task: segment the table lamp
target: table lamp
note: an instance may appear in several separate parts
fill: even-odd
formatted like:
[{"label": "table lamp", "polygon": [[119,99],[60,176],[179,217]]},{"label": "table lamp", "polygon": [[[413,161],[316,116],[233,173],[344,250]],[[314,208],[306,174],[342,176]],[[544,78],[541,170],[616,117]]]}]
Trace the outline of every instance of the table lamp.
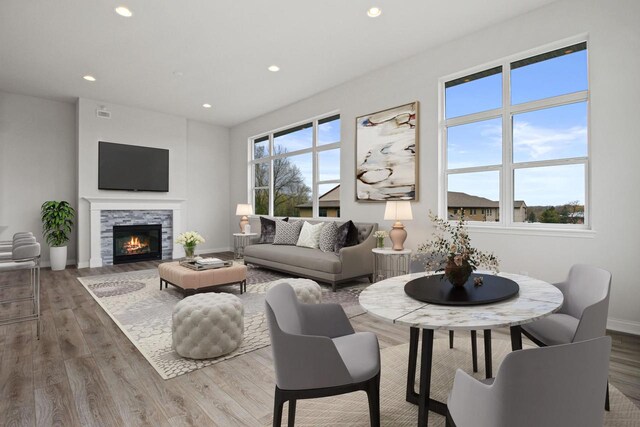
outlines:
[{"label": "table lamp", "polygon": [[403,244],[406,240],[407,234],[403,224],[399,221],[404,220],[413,220],[412,215],[411,206],[409,201],[387,201],[384,217],[385,220],[391,220],[396,221],[393,226],[389,234],[390,239],[393,244],[392,249],[395,250],[403,250]]},{"label": "table lamp", "polygon": [[249,221],[247,215],[252,215],[253,213],[252,205],[250,204],[238,204],[237,207],[236,211],[236,215],[240,216],[241,215],[242,217],[239,224],[241,233],[244,233],[245,225],[249,224]]}]

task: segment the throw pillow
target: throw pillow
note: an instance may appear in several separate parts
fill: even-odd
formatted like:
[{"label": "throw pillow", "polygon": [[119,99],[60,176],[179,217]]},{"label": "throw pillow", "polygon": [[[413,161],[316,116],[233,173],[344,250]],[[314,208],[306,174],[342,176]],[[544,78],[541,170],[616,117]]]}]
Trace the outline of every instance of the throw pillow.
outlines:
[{"label": "throw pillow", "polygon": [[276,230],[275,237],[273,243],[275,245],[296,245],[303,223],[302,221],[297,221],[290,223],[283,221],[277,220],[275,224],[276,226]]},{"label": "throw pillow", "polygon": [[[275,221],[276,220],[260,216],[261,230],[260,243],[273,243],[276,231]],[[288,218],[287,217],[282,220],[287,222]]]},{"label": "throw pillow", "polygon": [[296,246],[312,248],[316,249],[319,248],[319,244],[320,234],[325,225],[326,224],[322,222],[314,225],[310,223],[305,221],[300,232]]},{"label": "throw pillow", "polygon": [[334,252],[337,253],[344,247],[354,246],[358,244],[358,230],[351,220],[350,220],[338,227],[338,236],[335,243],[334,248]]},{"label": "throw pillow", "polygon": [[334,222],[328,222],[322,229],[320,233],[319,240],[319,248],[324,252],[333,252],[336,242],[338,235],[338,225]]}]

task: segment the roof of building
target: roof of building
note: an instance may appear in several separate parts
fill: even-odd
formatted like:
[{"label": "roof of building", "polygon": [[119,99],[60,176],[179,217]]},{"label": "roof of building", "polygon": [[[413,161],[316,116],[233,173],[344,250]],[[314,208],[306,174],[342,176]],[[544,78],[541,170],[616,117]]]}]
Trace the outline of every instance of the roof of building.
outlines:
[{"label": "roof of building", "polygon": [[[448,206],[454,208],[498,208],[500,202],[477,196],[466,194],[468,193],[448,191]],[[514,208],[526,207],[526,203],[521,200],[516,200],[514,203]]]},{"label": "roof of building", "polygon": [[[334,187],[319,197],[319,208],[336,208],[340,207],[340,186],[339,184]],[[312,208],[312,202],[309,202],[295,206],[298,208]]]}]

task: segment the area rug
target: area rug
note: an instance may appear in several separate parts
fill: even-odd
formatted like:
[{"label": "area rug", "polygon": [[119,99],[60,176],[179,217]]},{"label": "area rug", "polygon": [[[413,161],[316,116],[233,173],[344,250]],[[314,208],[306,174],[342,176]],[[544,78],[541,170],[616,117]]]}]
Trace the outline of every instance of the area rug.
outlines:
[{"label": "area rug", "polygon": [[[408,351],[408,344],[404,344],[381,350],[382,371],[381,386],[381,426],[416,426],[418,411],[417,406],[406,402],[404,398],[405,394]],[[369,426],[369,418],[367,398],[365,392],[357,392],[328,398],[297,401],[296,426]],[[431,385],[431,396],[444,403],[452,387],[456,369],[460,368],[472,374],[470,340],[462,334],[455,342],[455,349],[449,349],[446,334],[437,334],[441,336],[434,341],[434,356]],[[610,412],[605,413],[605,426],[640,426],[640,410],[630,400],[614,387],[610,385]],[[511,350],[510,340],[495,338],[492,341],[493,367],[494,375],[498,370],[499,364]],[[445,426],[445,418],[430,411],[428,426]],[[484,355],[480,344],[478,350],[479,372],[473,375],[480,379],[485,377],[483,365]],[[284,426],[287,412],[285,407],[283,422]]]},{"label": "area rug", "polygon": [[[172,348],[172,311],[175,304],[183,298],[181,293],[171,286],[167,289],[159,290],[159,277],[157,269],[78,278],[80,282],[156,370],[163,379],[169,379],[264,347],[270,344],[264,312],[264,300],[266,292],[274,281],[288,276],[265,269],[249,266],[247,274],[247,292],[240,294],[239,285],[220,286],[220,291],[236,294],[243,302],[245,310],[244,326],[245,330],[242,344],[237,350],[227,355],[212,359],[196,360],[182,358]],[[358,295],[367,286],[362,281],[354,284],[343,286],[335,293],[323,286],[323,302],[336,302],[341,304],[350,317],[360,314],[364,312],[358,303]]]}]

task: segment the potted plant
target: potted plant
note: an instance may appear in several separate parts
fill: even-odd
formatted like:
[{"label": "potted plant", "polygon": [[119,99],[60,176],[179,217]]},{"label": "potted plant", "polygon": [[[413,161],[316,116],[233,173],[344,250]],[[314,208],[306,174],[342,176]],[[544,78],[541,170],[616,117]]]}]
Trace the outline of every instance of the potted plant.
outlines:
[{"label": "potted plant", "polygon": [[187,260],[192,260],[194,257],[197,244],[206,242],[205,240],[198,232],[194,231],[188,231],[179,235],[177,239],[176,238],[176,243],[182,245],[185,251],[185,255]]},{"label": "potted plant", "polygon": [[419,246],[418,252],[427,254],[425,266],[427,270],[444,271],[444,277],[455,286],[464,286],[470,276],[479,266],[483,266],[497,274],[500,262],[494,254],[481,251],[471,246],[471,241],[469,237],[463,210],[460,219],[457,223],[453,224],[430,213],[430,218],[436,229],[432,240]]},{"label": "potted plant", "polygon": [[71,205],[65,201],[45,201],[41,207],[41,218],[43,226],[43,234],[46,241],[50,247],[50,257],[51,269],[55,271],[65,269],[67,257],[67,248],[66,244],[69,240],[75,215],[75,211]]}]

